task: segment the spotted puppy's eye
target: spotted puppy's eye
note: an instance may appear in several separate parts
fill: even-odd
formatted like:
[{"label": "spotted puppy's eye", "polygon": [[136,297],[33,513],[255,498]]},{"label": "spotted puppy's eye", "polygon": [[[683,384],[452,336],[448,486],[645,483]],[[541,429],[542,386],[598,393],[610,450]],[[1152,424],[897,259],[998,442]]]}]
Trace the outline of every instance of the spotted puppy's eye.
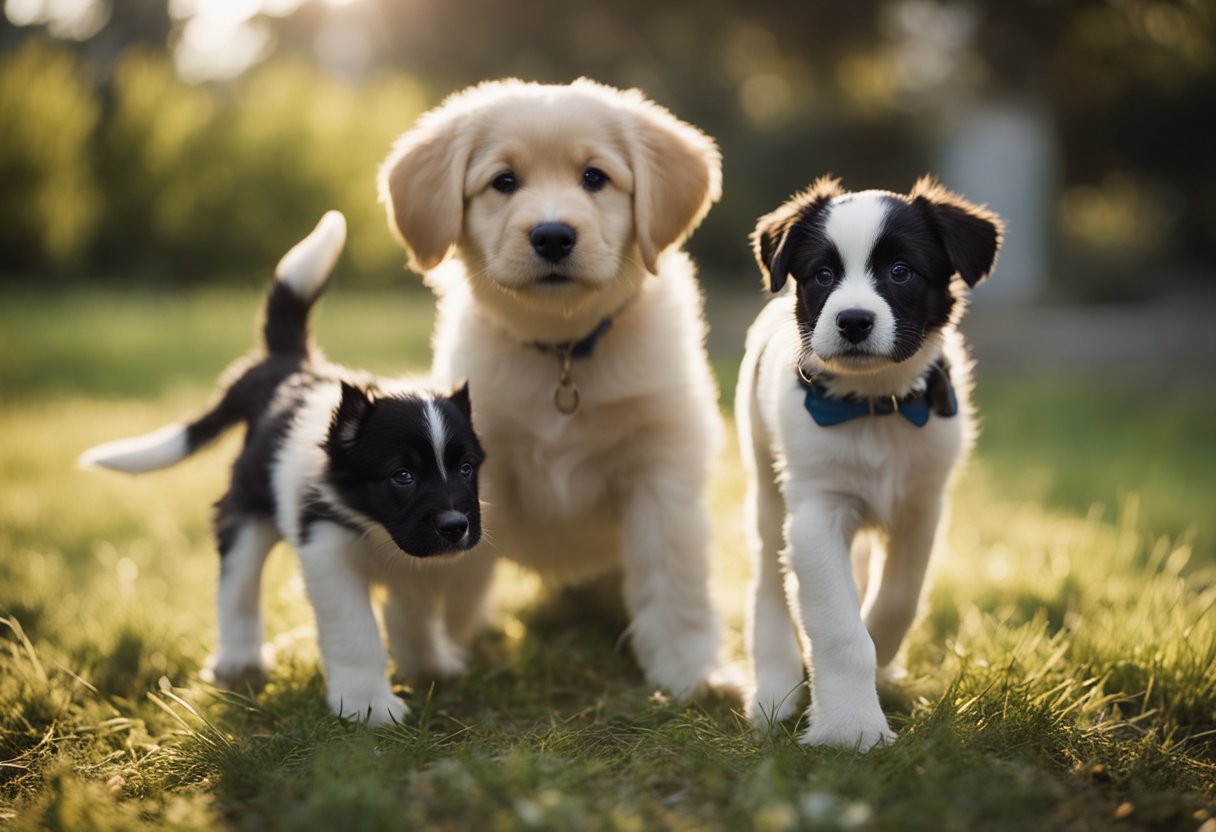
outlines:
[{"label": "spotted puppy's eye", "polygon": [[817,284],[825,287],[833,285],[836,277],[834,271],[828,267],[822,267],[814,272],[814,279]]},{"label": "spotted puppy's eye", "polygon": [[463,478],[468,479],[472,478],[474,471],[474,467],[471,463],[465,462],[460,465],[459,469],[459,473]]},{"label": "spotted puppy's eye", "polygon": [[891,266],[888,273],[890,279],[893,284],[902,285],[910,281],[914,273],[912,269],[906,264],[901,262],[897,262]]},{"label": "spotted puppy's eye", "polygon": [[513,172],[508,171],[500,174],[492,180],[491,185],[494,189],[504,194],[510,194],[515,192],[519,186],[519,180]]},{"label": "spotted puppy's eye", "polygon": [[391,474],[390,479],[395,485],[403,487],[412,485],[415,480],[414,475],[409,470],[402,468],[395,471]]},{"label": "spotted puppy's eye", "polygon": [[584,189],[590,192],[597,192],[601,190],[608,184],[609,180],[608,176],[600,169],[593,167],[587,167],[583,173],[583,185]]}]

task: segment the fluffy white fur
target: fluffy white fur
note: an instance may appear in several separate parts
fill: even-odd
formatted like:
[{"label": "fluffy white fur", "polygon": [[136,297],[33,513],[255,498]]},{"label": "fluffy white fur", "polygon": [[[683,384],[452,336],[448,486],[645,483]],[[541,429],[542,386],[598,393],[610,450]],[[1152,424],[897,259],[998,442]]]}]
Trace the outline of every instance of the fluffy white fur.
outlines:
[{"label": "fluffy white fur", "polygon": [[288,285],[298,297],[311,298],[322,286],[330,275],[345,244],[347,229],[344,215],[332,209],[323,216],[313,231],[285,254],[276,266],[275,273],[276,279]]},{"label": "fluffy white fur", "polygon": [[144,435],[117,440],[93,447],[80,456],[77,463],[80,468],[100,467],[128,473],[141,473],[170,466],[184,459],[190,452],[185,426],[180,424],[170,424]]},{"label": "fluffy white fur", "polygon": [[264,565],[269,553],[281,538],[278,530],[273,523],[251,520],[240,529],[232,546],[220,561],[220,577],[217,597],[218,647],[202,672],[205,680],[222,685],[232,685],[242,679],[256,680],[269,669],[273,659],[269,644],[264,643],[260,600],[261,578]]},{"label": "fluffy white fur", "polygon": [[[897,674],[891,663],[916,613],[921,586],[940,520],[945,516],[945,485],[970,436],[971,412],[963,384],[957,388],[961,413],[953,419],[932,419],[920,429],[898,417],[861,419],[826,430],[814,425],[803,406],[805,392],[793,374],[800,348],[791,291],[770,301],[750,330],[738,389],[736,415],[749,483],[747,524],[755,571],[745,638],[756,676],[746,704],[748,718],[757,723],[787,719],[798,707],[805,666],[812,667],[812,705],[804,743],[868,748],[893,736],[879,705],[875,684],[878,667]],[[968,365],[956,335],[946,341],[957,380]],[[889,383],[905,382],[905,393],[919,373],[897,364],[887,375]],[[877,532],[865,538],[873,546],[851,545],[857,531]],[[876,581],[869,581],[869,558],[882,562]]]},{"label": "fluffy white fur", "polygon": [[[904,361],[833,359],[847,346],[833,323],[842,309],[864,309],[876,317],[868,346],[878,355],[892,350],[897,322],[891,307],[878,292],[866,263],[883,223],[885,191],[836,196],[824,230],[840,254],[845,273],[826,302],[808,344],[798,327],[793,286],[765,306],[749,331],[737,390],[736,417],[748,481],[747,528],[755,568],[744,640],[755,676],[746,700],[747,716],[760,725],[791,717],[800,703],[805,667],[811,671],[811,704],[802,743],[867,749],[894,737],[877,700],[876,677],[899,675],[895,656],[917,613],[921,590],[938,529],[945,524],[947,482],[973,439],[969,361],[954,323],[928,335],[916,354]],[[933,417],[920,429],[897,415],[865,417],[824,429],[813,423],[804,406],[806,391],[797,380],[796,367],[806,375],[829,371],[832,395],[901,396],[910,393],[928,368],[943,354],[950,363],[960,413],[952,418]],[[962,313],[960,298],[952,322]]]},{"label": "fluffy white fur", "polygon": [[[439,383],[466,377],[473,392],[474,422],[488,454],[480,482],[495,551],[538,571],[551,584],[578,583],[619,572],[634,650],[648,680],[684,697],[702,691],[719,660],[719,622],[708,593],[709,520],[704,498],[710,463],[721,433],[714,386],[703,344],[702,300],[689,259],[676,248],[720,194],[720,161],[712,140],[634,92],[622,92],[583,80],[563,87],[508,82],[483,85],[451,98],[401,138],[382,170],[381,195],[414,264],[440,295],[433,373]],[[558,362],[528,344],[582,339],[609,315],[615,321],[590,358],[574,360],[572,369],[582,405],[570,416],[554,408]],[[574,252],[557,267],[538,256],[528,242],[529,229],[546,222],[565,222],[578,232]],[[609,183],[597,193],[582,187],[585,169],[602,169]],[[510,195],[496,191],[492,182],[505,171],[518,176],[519,189]],[[567,280],[562,286],[541,282],[557,268]]]}]

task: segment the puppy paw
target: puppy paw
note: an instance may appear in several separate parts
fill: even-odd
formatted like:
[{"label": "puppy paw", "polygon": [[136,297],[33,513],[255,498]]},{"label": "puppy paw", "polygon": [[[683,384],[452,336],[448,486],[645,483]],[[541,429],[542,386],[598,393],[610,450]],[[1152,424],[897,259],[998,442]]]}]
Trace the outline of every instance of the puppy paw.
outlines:
[{"label": "puppy paw", "polygon": [[200,672],[200,676],[204,681],[226,690],[241,691],[249,690],[260,691],[265,685],[269,669],[273,664],[273,648],[267,643],[256,649],[237,651],[222,651],[209,658]]},{"label": "puppy paw", "polygon": [[356,690],[330,690],[327,696],[327,702],[332,712],[340,718],[364,722],[373,727],[400,722],[411,712],[405,702],[392,693],[386,680],[380,689],[369,692],[363,692]]},{"label": "puppy paw", "polygon": [[876,681],[879,686],[894,683],[907,677],[908,673],[906,669],[902,664],[895,662],[891,662],[886,665],[879,667],[876,674]]},{"label": "puppy paw", "polygon": [[437,639],[425,649],[407,652],[399,649],[393,653],[399,675],[415,684],[447,680],[462,676],[468,672],[468,662],[465,651],[449,638],[444,636]]},{"label": "puppy paw", "polygon": [[800,744],[811,746],[823,746],[843,748],[866,752],[879,745],[891,742],[895,737],[881,711],[874,713],[852,711],[827,713],[816,713],[813,706],[809,714],[810,726],[799,739]]},{"label": "puppy paw", "polygon": [[707,679],[708,691],[710,695],[739,702],[744,701],[746,692],[748,688],[748,675],[746,667],[740,662],[730,662],[719,666],[711,671]]},{"label": "puppy paw", "polygon": [[758,729],[767,730],[777,723],[790,718],[794,715],[798,707],[802,684],[791,689],[778,692],[755,691],[748,696],[745,702],[745,713],[750,723]]},{"label": "puppy paw", "polygon": [[712,690],[717,666],[718,639],[715,632],[684,639],[678,644],[668,646],[664,649],[651,651],[644,658],[639,650],[639,662],[643,667],[647,680],[668,690],[680,701],[687,701],[702,697]]},{"label": "puppy paw", "polygon": [[794,716],[803,698],[806,687],[805,673],[800,658],[791,656],[778,662],[771,656],[767,657],[757,656],[755,660],[755,681],[745,702],[745,712],[750,722],[758,728],[769,728],[774,724]]},{"label": "puppy paw", "polygon": [[445,649],[436,650],[427,662],[420,664],[407,674],[408,678],[416,682],[435,681],[443,681],[463,676],[468,670],[468,664],[462,651],[452,645]]}]

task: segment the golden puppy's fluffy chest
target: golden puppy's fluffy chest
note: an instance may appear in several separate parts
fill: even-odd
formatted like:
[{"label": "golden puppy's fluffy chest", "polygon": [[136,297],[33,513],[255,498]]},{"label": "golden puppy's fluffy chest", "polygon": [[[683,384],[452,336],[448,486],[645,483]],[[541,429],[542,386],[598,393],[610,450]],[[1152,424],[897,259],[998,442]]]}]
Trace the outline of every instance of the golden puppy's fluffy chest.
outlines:
[{"label": "golden puppy's fluffy chest", "polygon": [[[439,379],[467,379],[473,393],[474,425],[490,452],[482,474],[489,533],[509,556],[560,578],[567,567],[562,553],[579,551],[579,570],[598,571],[616,561],[619,544],[615,529],[621,502],[636,485],[640,470],[653,470],[657,459],[670,456],[669,471],[703,463],[706,449],[716,447],[721,430],[715,389],[704,354],[700,293],[684,256],[674,254],[614,318],[589,357],[572,360],[571,375],[581,394],[580,406],[572,415],[559,412],[553,400],[560,373],[559,359],[527,344],[495,322],[460,282],[443,294],[436,333],[434,372]],[[562,552],[549,552],[535,541],[552,537],[563,540]]]}]

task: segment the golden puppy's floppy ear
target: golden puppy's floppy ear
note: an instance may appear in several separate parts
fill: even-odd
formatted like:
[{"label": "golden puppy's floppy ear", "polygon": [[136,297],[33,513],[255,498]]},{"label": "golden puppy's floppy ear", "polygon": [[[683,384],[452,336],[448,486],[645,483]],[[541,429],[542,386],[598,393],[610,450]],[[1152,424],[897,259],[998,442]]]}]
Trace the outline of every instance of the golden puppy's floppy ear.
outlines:
[{"label": "golden puppy's floppy ear", "polygon": [[624,93],[631,105],[633,128],[627,133],[634,178],[634,218],[637,237],[644,265],[652,273],[657,273],[657,259],[664,249],[683,240],[702,220],[712,204],[721,197],[721,155],[714,141],[696,128],[678,119],[665,109],[647,100],[637,90]]},{"label": "golden puppy's floppy ear", "polygon": [[380,200],[386,207],[390,227],[406,247],[410,267],[419,272],[429,271],[444,261],[459,239],[463,224],[464,202],[464,178],[470,153],[471,139],[467,134],[465,112],[458,101],[450,100],[438,108],[423,115],[417,125],[398,139],[379,171],[378,184]]}]

